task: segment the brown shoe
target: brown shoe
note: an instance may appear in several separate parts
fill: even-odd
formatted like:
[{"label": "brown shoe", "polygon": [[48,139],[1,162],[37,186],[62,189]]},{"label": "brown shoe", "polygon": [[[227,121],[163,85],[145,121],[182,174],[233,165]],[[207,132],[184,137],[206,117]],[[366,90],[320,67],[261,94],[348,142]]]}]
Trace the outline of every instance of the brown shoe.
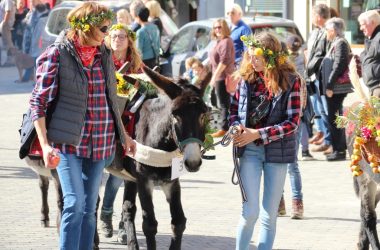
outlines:
[{"label": "brown shoe", "polygon": [[285,216],[286,214],[286,209],[283,195],[282,195],[279,206],[278,211],[278,216]]},{"label": "brown shoe", "polygon": [[326,155],[333,153],[333,149],[331,145],[330,145],[327,150],[324,151],[323,154]]},{"label": "brown shoe", "polygon": [[294,199],[292,202],[292,212],[291,219],[303,219],[304,208],[303,207],[303,202],[302,200]]},{"label": "brown shoe", "polygon": [[322,144],[324,145],[320,145],[311,149],[312,152],[323,152],[328,149],[330,145]]},{"label": "brown shoe", "polygon": [[228,132],[224,130],[218,130],[218,131],[210,135],[215,138],[218,137],[222,137]]},{"label": "brown shoe", "polygon": [[314,136],[309,140],[309,144],[313,144],[317,141],[318,141],[323,138],[324,134],[323,132],[316,132]]}]

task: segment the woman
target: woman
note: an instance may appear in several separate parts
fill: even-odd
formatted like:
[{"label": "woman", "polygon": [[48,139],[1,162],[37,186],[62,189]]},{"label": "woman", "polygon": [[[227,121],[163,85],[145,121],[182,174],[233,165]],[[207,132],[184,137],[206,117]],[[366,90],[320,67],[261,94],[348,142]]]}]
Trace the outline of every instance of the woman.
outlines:
[{"label": "woman", "polygon": [[339,80],[348,69],[348,67],[352,53],[348,41],[344,38],[345,24],[343,19],[335,17],[328,20],[325,25],[326,30],[327,40],[332,44],[326,56],[331,57],[333,61],[332,69],[327,79],[323,79],[323,81],[327,103],[328,123],[331,134],[333,152],[325,157],[329,161],[346,160],[346,149],[347,149],[345,137],[345,130],[342,128],[337,128],[335,121],[338,113],[338,115],[342,115],[343,111],[343,102],[348,93],[352,92],[352,85],[348,77],[345,82],[340,82]]},{"label": "woman", "polygon": [[152,0],[147,2],[146,1],[145,5],[148,9],[150,14],[149,17],[149,21],[154,24],[156,25],[159,30],[160,34],[160,38],[162,36],[163,32],[163,26],[162,22],[160,18],[161,11],[161,7],[160,3],[154,0]]},{"label": "woman", "polygon": [[[87,2],[69,12],[67,19],[71,26],[70,30],[61,32],[54,44],[48,47],[44,53],[37,60],[36,84],[31,96],[30,103],[34,123],[43,152],[43,159],[47,167],[52,167],[48,159],[53,155],[58,154],[60,158],[57,170],[61,184],[64,201],[60,231],[60,249],[92,249],[96,224],[95,209],[105,161],[115,153],[116,138],[124,145],[126,152],[134,154],[135,150],[135,144],[129,136],[125,133],[117,105],[114,68],[110,52],[103,44],[103,40],[107,33],[113,17],[113,13],[105,7],[93,2]],[[56,106],[52,115],[46,114],[45,110],[52,105]],[[48,125],[45,120],[46,115],[52,117]]]},{"label": "woman", "polygon": [[160,42],[160,37],[158,28],[155,25],[148,22],[149,14],[149,10],[144,6],[137,6],[135,10],[135,14],[136,16],[135,21],[142,27],[136,32],[137,40],[137,47],[139,51],[143,61],[146,66],[152,69],[159,64]]},{"label": "woman", "polygon": [[[243,209],[237,232],[236,249],[248,249],[256,221],[260,215],[261,224],[258,245],[258,250],[272,249],[276,230],[277,212],[283,189],[287,170],[287,164],[296,162],[296,141],[295,132],[298,127],[300,116],[300,80],[296,74],[293,64],[289,63],[285,55],[282,51],[281,45],[274,34],[263,32],[243,40],[249,50],[245,52],[240,72],[244,81],[240,82],[236,94],[232,97],[230,123],[238,127],[239,132],[234,138],[234,145],[238,147],[240,152],[240,174],[242,181],[242,185],[246,193],[247,201],[243,203]],[[258,97],[264,95],[272,101],[270,115],[256,123],[252,124],[251,119],[246,119],[250,114]],[[260,183],[262,174],[264,179],[263,196],[260,212]]]},{"label": "woman", "polygon": [[25,24],[24,26],[23,21],[29,11],[29,10],[25,5],[25,0],[17,0],[16,2],[16,6],[15,21],[13,26],[12,35],[12,39],[15,46],[20,50],[22,49],[23,31],[24,33]]},{"label": "woman", "polygon": [[[129,62],[131,63],[129,68],[127,69],[126,74],[135,73],[142,73],[141,67],[142,65],[142,61],[134,43],[136,39],[135,33],[132,31],[124,24],[119,23],[112,26],[109,34],[105,40],[106,44],[111,50],[114,63],[117,70],[122,67],[124,63]],[[110,174],[105,187],[103,203],[102,205],[100,218],[101,222],[101,228],[106,238],[112,237],[113,233],[112,219],[113,211],[113,204],[115,200],[117,192],[123,180],[111,174]],[[126,121],[127,114],[123,114],[123,122]],[[129,134],[133,135],[133,131],[128,131]],[[122,237],[117,240],[121,241]]]},{"label": "woman", "polygon": [[214,93],[216,98],[216,105],[221,111],[223,121],[222,124],[222,129],[212,134],[213,137],[219,137],[224,136],[228,129],[228,111],[230,103],[230,95],[227,93],[225,81],[227,76],[228,75],[234,72],[234,47],[232,39],[229,37],[230,33],[230,30],[227,23],[224,19],[217,19],[213,24],[213,28],[211,32],[211,38],[217,41],[217,43],[209,53],[209,58],[212,70],[212,76],[210,84],[213,88]]}]

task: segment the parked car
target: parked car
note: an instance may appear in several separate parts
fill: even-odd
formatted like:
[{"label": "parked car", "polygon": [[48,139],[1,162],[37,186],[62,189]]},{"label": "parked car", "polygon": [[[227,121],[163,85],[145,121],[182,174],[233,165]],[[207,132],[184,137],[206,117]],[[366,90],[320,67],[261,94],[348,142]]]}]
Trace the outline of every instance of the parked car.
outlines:
[{"label": "parked car", "polygon": [[[211,33],[213,23],[216,19],[214,18],[205,20],[191,22],[183,26],[172,38],[161,59],[161,71],[164,75],[176,78],[182,75],[185,71],[185,60],[189,57],[194,56],[203,61],[208,57],[208,53],[214,45],[216,43],[210,39],[210,31]],[[272,31],[278,34],[280,39],[284,40],[289,36],[293,34],[299,35],[302,39],[304,41],[300,32],[296,24],[291,20],[277,17],[265,16],[258,16],[254,18],[244,18],[243,20],[251,27],[253,32],[258,32],[266,30]]]},{"label": "parked car", "polygon": [[[70,10],[74,8],[83,3],[83,1],[63,1],[57,5],[53,8],[49,14],[44,33],[41,38],[41,45],[45,48],[54,42],[60,32],[65,29],[69,27],[69,23],[66,21],[66,17]],[[166,47],[172,36],[178,32],[178,27],[174,22],[167,14],[163,9],[160,16],[163,26],[163,33],[161,41],[162,46]],[[129,6],[132,1],[96,1],[106,6],[116,13],[119,10],[123,8],[129,10]],[[116,22],[116,19],[113,21]]]}]

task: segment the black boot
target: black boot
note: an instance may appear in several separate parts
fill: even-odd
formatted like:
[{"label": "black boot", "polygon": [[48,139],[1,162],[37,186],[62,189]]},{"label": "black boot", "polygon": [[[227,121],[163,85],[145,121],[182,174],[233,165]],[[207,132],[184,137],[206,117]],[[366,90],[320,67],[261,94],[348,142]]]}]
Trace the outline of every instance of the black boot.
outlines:
[{"label": "black boot", "polygon": [[327,161],[342,161],[346,160],[346,151],[332,151],[334,152],[326,156]]},{"label": "black boot", "polygon": [[112,213],[110,214],[101,213],[100,218],[100,225],[101,231],[106,238],[111,238],[113,235],[112,215]]}]

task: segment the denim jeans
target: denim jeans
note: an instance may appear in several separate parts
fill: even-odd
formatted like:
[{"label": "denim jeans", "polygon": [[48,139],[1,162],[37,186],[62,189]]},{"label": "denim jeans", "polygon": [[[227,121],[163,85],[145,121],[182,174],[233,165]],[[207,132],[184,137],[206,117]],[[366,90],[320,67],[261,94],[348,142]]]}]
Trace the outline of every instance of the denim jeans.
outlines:
[{"label": "denim jeans", "polygon": [[302,152],[307,151],[309,148],[309,141],[308,143],[309,136],[307,127],[308,125],[304,122],[301,119],[300,124],[300,128],[299,126],[300,132],[300,139],[299,141],[301,145],[301,148]]},{"label": "denim jeans", "polygon": [[310,96],[314,111],[316,117],[321,117],[318,119],[314,119],[315,121],[316,126],[316,130],[324,133],[324,144],[331,145],[331,135],[328,129],[329,124],[327,116],[327,109],[326,100],[325,96],[321,96],[320,93],[319,85],[319,81],[316,80],[314,83],[315,85],[316,93]]},{"label": "denim jeans", "polygon": [[57,169],[62,189],[64,201],[60,231],[60,249],[69,250],[91,250],[93,247],[93,243],[96,224],[95,215],[95,210],[105,162],[104,160],[98,161],[92,161],[92,159],[78,157],[72,154],[64,154],[60,153],[60,162]]},{"label": "denim jeans", "polygon": [[[255,224],[258,218],[260,217],[261,226],[257,249],[260,250],[268,250],[272,249],[273,244],[276,232],[277,213],[285,181],[287,167],[287,163],[269,163],[265,162],[264,146],[257,146],[251,142],[246,148],[244,154],[240,160],[240,172],[243,185],[245,189],[248,201],[242,204],[242,213],[237,230],[236,250],[248,250],[250,241],[252,237]],[[260,183],[262,174],[264,175],[263,196],[261,208],[259,204],[260,188]]]},{"label": "denim jeans", "polygon": [[111,174],[110,173],[105,186],[105,188],[103,202],[101,209],[101,213],[109,215],[113,215],[113,206],[118,190],[123,181],[124,180]]},{"label": "denim jeans", "polygon": [[[288,172],[290,179],[292,194],[292,199],[302,200],[303,199],[302,188],[302,181],[299,169],[298,160],[294,163],[290,163],[287,165],[288,169]],[[298,155],[300,139],[301,139],[302,127],[302,123],[301,123],[299,128],[295,131],[297,139],[296,142],[296,154]]]}]

